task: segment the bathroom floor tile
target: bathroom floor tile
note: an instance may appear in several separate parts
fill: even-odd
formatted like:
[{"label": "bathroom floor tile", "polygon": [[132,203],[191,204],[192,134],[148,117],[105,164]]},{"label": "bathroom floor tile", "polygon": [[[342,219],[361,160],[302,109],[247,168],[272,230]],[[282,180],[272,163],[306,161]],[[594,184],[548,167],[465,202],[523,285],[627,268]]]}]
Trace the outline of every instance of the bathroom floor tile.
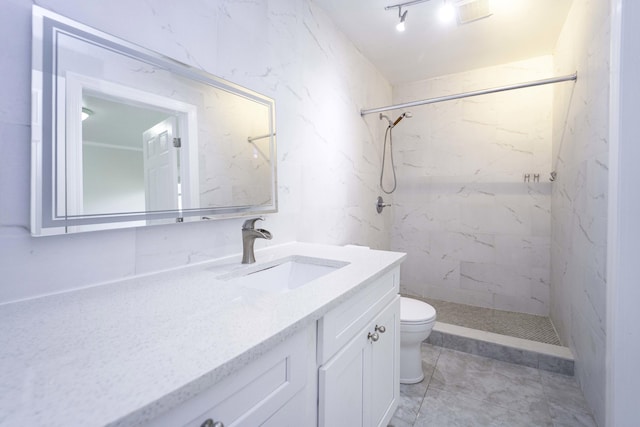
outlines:
[{"label": "bathroom floor tile", "polygon": [[431,381],[430,386],[442,390],[522,412],[535,413],[538,417],[549,416],[549,410],[544,398],[543,389],[540,379],[540,375],[537,369],[521,366],[447,349],[443,349]]},{"label": "bathroom floor tile", "polygon": [[425,375],[425,379],[428,383],[435,369],[437,362],[443,348],[436,346],[423,342],[421,346],[422,362],[423,367],[423,371]]},{"label": "bathroom floor tile", "polygon": [[413,427],[414,424],[412,423],[407,422],[399,418],[395,415],[394,415],[390,421],[388,425],[388,427]]},{"label": "bathroom floor tile", "polygon": [[521,426],[553,426],[549,415],[543,415],[519,412],[502,406],[492,404],[457,393],[449,392],[430,387],[426,395],[414,426],[418,427],[445,426],[449,427],[494,426],[516,427]]},{"label": "bathroom floor tile", "polygon": [[413,425],[425,395],[439,356],[441,351],[440,347],[433,346],[429,344],[422,343],[422,366],[425,377],[422,382],[414,384],[400,384],[400,401],[398,409],[394,415],[396,427],[403,425],[399,422],[410,423],[407,425]]},{"label": "bathroom floor tile", "polygon": [[507,426],[511,427],[526,426],[573,427],[578,426],[597,427],[580,389],[573,377],[562,375],[426,344],[422,344],[422,358],[425,378],[421,383],[410,385],[401,385],[399,406],[388,426],[403,427]]},{"label": "bathroom floor tile", "polygon": [[544,392],[549,403],[550,413],[555,426],[576,426],[597,427],[597,426],[585,401],[582,393],[575,379],[567,376],[543,371],[541,375]]}]

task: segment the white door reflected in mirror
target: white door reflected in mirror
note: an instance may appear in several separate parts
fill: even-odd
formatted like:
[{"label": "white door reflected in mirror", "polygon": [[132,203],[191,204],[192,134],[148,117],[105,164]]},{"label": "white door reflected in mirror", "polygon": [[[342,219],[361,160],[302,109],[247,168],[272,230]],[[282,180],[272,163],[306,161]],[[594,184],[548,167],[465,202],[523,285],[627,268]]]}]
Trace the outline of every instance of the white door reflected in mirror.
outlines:
[{"label": "white door reflected in mirror", "polygon": [[152,211],[181,209],[180,195],[178,189],[179,184],[178,163],[178,151],[180,147],[179,138],[176,133],[176,122],[175,117],[169,117],[143,133],[145,200],[145,211]]}]

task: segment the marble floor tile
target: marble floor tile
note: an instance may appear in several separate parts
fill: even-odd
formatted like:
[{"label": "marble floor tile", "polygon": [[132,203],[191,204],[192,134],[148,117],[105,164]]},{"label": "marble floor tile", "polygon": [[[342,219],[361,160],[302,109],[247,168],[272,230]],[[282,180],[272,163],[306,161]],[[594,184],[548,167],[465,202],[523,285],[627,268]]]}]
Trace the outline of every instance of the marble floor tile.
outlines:
[{"label": "marble floor tile", "polygon": [[442,350],[442,347],[436,346],[423,342],[421,346],[422,361],[425,377],[431,378]]},{"label": "marble floor tile", "polygon": [[425,378],[421,383],[410,385],[401,385],[399,407],[389,423],[389,427],[472,427],[476,426],[503,427],[535,426],[562,427],[597,427],[575,378],[447,349],[423,343],[422,355]]},{"label": "marble floor tile", "polygon": [[394,415],[390,421],[388,425],[388,427],[413,427],[414,424],[412,423],[407,422],[399,418],[395,415]]},{"label": "marble floor tile", "polygon": [[426,395],[414,426],[419,427],[445,426],[450,427],[495,426],[514,427],[544,426],[553,427],[549,414],[541,417],[536,413],[523,413],[466,396],[460,393],[453,393],[433,388],[429,388]]},{"label": "marble floor tile", "polygon": [[427,389],[429,383],[436,366],[437,361],[442,348],[423,343],[422,346],[422,366],[425,377],[422,382],[414,384],[400,384],[400,399],[399,406],[394,415],[395,422],[398,427],[405,423],[413,424],[424,399]]},{"label": "marble floor tile", "polygon": [[547,372],[541,372],[543,389],[548,402],[551,416],[555,427],[565,427],[576,426],[597,427],[575,378],[558,374]]},{"label": "marble floor tile", "polygon": [[435,388],[467,397],[522,412],[534,414],[538,417],[549,416],[549,409],[544,397],[539,371],[536,369],[495,360],[443,348],[429,387]]}]

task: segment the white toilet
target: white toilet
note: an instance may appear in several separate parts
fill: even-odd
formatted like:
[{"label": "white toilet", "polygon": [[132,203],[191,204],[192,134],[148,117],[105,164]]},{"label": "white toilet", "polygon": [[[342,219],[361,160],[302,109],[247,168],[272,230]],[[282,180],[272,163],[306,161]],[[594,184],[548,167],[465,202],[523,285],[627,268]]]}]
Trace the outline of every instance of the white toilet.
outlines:
[{"label": "white toilet", "polygon": [[436,320],[436,311],[432,306],[422,301],[401,296],[400,331],[400,382],[404,384],[411,384],[420,382],[424,379],[424,374],[422,369],[421,350],[421,344],[430,334]]}]

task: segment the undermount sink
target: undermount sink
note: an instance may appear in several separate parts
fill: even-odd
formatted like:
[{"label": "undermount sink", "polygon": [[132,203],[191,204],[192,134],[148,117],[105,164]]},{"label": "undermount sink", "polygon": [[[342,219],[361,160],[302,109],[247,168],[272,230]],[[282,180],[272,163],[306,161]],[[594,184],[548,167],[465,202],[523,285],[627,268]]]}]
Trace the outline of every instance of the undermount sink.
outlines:
[{"label": "undermount sink", "polygon": [[262,265],[257,268],[244,270],[220,277],[220,279],[232,282],[237,285],[269,292],[284,293],[308,284],[312,281],[335,271],[347,265],[347,262],[338,261],[327,259],[295,256],[286,258]]}]

